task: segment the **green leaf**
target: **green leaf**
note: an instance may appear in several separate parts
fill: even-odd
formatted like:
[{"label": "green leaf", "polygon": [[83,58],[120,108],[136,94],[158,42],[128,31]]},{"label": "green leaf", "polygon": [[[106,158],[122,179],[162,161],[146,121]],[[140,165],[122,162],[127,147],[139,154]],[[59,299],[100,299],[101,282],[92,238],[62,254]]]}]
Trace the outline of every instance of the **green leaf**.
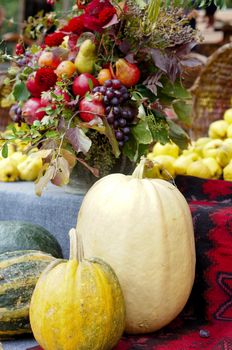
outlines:
[{"label": "green leaf", "polygon": [[192,106],[184,100],[175,100],[173,103],[173,108],[179,119],[186,124],[190,126],[191,124]]},{"label": "green leaf", "polygon": [[147,122],[153,138],[153,141],[158,141],[163,144],[167,143],[169,140],[168,130],[168,126],[167,121],[165,116],[157,112],[153,111],[152,114],[148,115],[147,118]]},{"label": "green leaf", "polygon": [[59,135],[56,131],[52,130],[51,131],[47,131],[46,134],[45,134],[47,138],[55,138],[59,136]]},{"label": "green leaf", "polygon": [[39,120],[35,120],[33,123],[33,126],[38,127],[40,127],[41,123]]},{"label": "green leaf", "polygon": [[7,158],[8,156],[8,146],[7,142],[5,143],[4,144],[2,148],[2,154],[3,158]]},{"label": "green leaf", "polygon": [[25,83],[21,81],[19,81],[14,85],[13,92],[14,98],[18,101],[26,101],[30,96],[30,94],[26,87]]},{"label": "green leaf", "polygon": [[161,93],[176,99],[191,99],[191,94],[182,86],[180,82],[175,82],[174,84],[169,81],[167,81],[162,85],[165,86],[161,89]]},{"label": "green leaf", "polygon": [[146,121],[144,120],[140,120],[140,121],[136,126],[132,127],[132,133],[139,144],[150,144],[153,140],[151,132]]},{"label": "green leaf", "polygon": [[[150,102],[153,102],[158,99],[157,98],[145,85],[139,84],[141,85],[136,86],[136,91],[144,98],[148,98]],[[137,96],[133,94],[133,97]]]},{"label": "green leaf", "polygon": [[105,134],[109,141],[111,145],[113,154],[117,158],[119,157],[121,152],[120,151],[118,145],[118,143],[115,137],[115,135],[111,127],[107,121],[105,117],[103,117],[102,119],[105,127]]},{"label": "green leaf", "polygon": [[148,16],[149,20],[153,23],[155,23],[159,14],[160,8],[161,8],[162,0],[150,0],[150,2],[148,8]]},{"label": "green leaf", "polygon": [[3,82],[5,86],[6,85],[9,85],[11,81],[9,77],[6,77]]},{"label": "green leaf", "polygon": [[123,149],[123,154],[127,156],[132,162],[136,162],[138,158],[138,143],[132,134],[131,133],[129,140],[124,144]]},{"label": "green leaf", "polygon": [[186,149],[190,141],[190,139],[186,132],[179,126],[172,121],[170,120],[168,120],[169,130],[169,136],[171,140],[175,143],[182,149]]},{"label": "green leaf", "polygon": [[35,54],[41,50],[40,46],[33,44],[30,49],[31,53],[34,54]]},{"label": "green leaf", "polygon": [[145,1],[141,0],[135,0],[136,5],[140,7],[142,9],[144,9],[147,5]]},{"label": "green leaf", "polygon": [[93,89],[94,85],[93,86],[93,81],[90,79],[88,79],[88,84],[90,91]]},{"label": "green leaf", "polygon": [[7,140],[12,140],[16,139],[16,136],[12,134],[7,134],[3,137]]}]

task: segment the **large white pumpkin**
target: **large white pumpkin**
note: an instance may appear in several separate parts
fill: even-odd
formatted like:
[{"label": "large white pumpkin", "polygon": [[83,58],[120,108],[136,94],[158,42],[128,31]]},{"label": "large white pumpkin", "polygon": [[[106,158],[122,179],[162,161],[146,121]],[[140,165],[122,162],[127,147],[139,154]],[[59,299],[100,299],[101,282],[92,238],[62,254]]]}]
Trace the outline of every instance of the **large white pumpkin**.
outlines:
[{"label": "large white pumpkin", "polygon": [[126,332],[131,333],[148,333],[159,329],[174,319],[181,311],[186,303],[191,291],[195,274],[195,249],[193,229],[191,214],[186,200],[177,188],[168,182],[160,179],[140,179],[135,176],[128,176],[120,174],[113,174],[105,177],[96,182],[88,192],[84,199],[78,215],[77,229],[83,238],[84,251],[86,257],[96,256],[103,259],[112,266],[118,277],[123,291],[126,303]]}]

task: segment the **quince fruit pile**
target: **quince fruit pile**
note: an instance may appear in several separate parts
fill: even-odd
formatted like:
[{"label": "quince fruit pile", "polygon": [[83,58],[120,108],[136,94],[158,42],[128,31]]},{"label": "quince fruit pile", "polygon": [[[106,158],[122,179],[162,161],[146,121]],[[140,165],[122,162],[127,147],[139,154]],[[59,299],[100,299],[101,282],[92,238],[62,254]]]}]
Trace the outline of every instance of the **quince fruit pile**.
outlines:
[{"label": "quince fruit pile", "polygon": [[185,175],[194,176],[207,179],[223,179],[227,181],[232,181],[232,108],[225,112],[222,120],[218,120],[210,124],[208,130],[208,136],[200,138],[192,142],[186,150],[181,151],[175,143],[168,143],[164,145],[157,143],[154,146],[152,151],[147,155],[147,159],[152,161],[145,170],[145,176],[152,178],[161,178],[169,180],[177,175]]},{"label": "quince fruit pile", "polygon": [[[14,140],[16,141],[9,143],[8,148],[8,157],[4,158],[2,154],[2,148],[3,144],[0,143],[0,182],[12,182],[20,180],[25,181],[33,181],[37,178],[40,171],[42,167],[42,158],[36,156],[37,148],[32,148],[28,154],[24,153],[25,149],[29,146],[29,144],[18,140]],[[9,133],[9,131],[6,132]]]}]

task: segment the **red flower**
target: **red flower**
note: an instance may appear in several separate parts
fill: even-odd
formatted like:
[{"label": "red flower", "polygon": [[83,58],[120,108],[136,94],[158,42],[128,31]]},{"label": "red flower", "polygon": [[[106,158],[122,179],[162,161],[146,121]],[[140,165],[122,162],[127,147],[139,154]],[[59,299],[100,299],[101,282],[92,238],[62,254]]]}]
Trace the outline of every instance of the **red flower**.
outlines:
[{"label": "red flower", "polygon": [[84,31],[84,20],[83,15],[79,16],[78,16],[71,19],[66,26],[64,26],[61,30],[65,32],[70,32],[81,35],[80,34]]},{"label": "red flower", "polygon": [[54,72],[52,68],[44,67],[38,69],[35,75],[35,82],[38,87],[43,91],[47,91],[48,90],[55,85],[55,84],[57,80],[57,76]]},{"label": "red flower", "polygon": [[99,14],[103,9],[108,8],[114,8],[108,0],[92,0],[87,6],[85,10],[85,13],[91,16],[98,17]]},{"label": "red flower", "polygon": [[98,18],[96,18],[92,16],[84,15],[84,22],[85,30],[101,32],[102,30],[102,26]]},{"label": "red flower", "polygon": [[84,24],[86,29],[100,32],[101,31],[103,26],[108,23],[116,12],[116,10],[111,4],[108,0],[92,0],[88,5],[85,10],[84,20]]},{"label": "red flower", "polygon": [[45,43],[46,45],[51,47],[55,46],[59,46],[62,42],[65,35],[66,34],[64,34],[60,32],[55,32],[51,34],[48,34],[45,38]]},{"label": "red flower", "polygon": [[99,14],[99,20],[102,25],[104,25],[108,23],[112,18],[115,13],[116,13],[116,9],[113,7],[107,7],[103,9]]}]

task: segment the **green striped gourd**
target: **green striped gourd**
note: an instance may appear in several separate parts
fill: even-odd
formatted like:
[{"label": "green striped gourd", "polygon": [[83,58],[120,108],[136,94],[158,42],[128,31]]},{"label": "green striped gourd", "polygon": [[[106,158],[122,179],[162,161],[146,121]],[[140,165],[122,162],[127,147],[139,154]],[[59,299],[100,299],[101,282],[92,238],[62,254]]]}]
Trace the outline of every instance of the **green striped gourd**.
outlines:
[{"label": "green striped gourd", "polygon": [[31,330],[29,320],[29,305],[34,288],[41,273],[49,263],[56,259],[48,254],[34,250],[28,250],[26,251],[20,251],[8,252],[0,254],[0,339],[5,339],[15,337],[18,335],[26,333],[31,333]]}]

